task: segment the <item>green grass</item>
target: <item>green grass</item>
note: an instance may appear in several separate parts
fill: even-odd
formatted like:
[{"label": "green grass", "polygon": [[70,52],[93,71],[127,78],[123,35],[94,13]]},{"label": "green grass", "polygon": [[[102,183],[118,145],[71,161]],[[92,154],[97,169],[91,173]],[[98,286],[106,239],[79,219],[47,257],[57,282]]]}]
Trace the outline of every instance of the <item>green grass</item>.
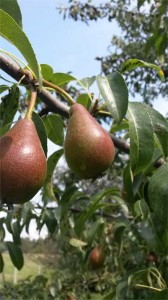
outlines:
[{"label": "green grass", "polygon": [[[28,277],[28,276],[32,276],[32,277],[40,274],[44,274],[44,266],[41,264],[40,259],[40,255],[30,254],[32,255],[26,254],[24,254],[24,264],[23,268],[19,271],[17,269],[17,281],[22,280]],[[8,253],[3,253],[4,265],[4,271],[3,271],[5,282],[13,282],[14,276],[14,267],[12,263]],[[0,287],[2,286],[3,280],[2,274],[0,272]]]}]

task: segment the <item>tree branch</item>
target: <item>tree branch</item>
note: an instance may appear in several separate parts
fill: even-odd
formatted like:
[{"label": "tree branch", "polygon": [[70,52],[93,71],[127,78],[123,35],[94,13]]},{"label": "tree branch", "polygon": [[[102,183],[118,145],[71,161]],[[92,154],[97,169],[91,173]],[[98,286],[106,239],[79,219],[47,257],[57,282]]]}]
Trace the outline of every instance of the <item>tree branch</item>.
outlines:
[{"label": "tree branch", "polygon": [[[0,66],[2,70],[14,79],[19,82],[21,79],[21,84],[25,85],[28,89],[30,85],[32,85],[36,84],[36,80],[30,78],[29,74],[23,70],[16,64],[12,62],[4,56],[0,55]],[[58,100],[54,98],[52,94],[48,92],[45,88],[42,87],[41,92],[38,88],[38,96],[48,107],[51,112],[57,113],[63,116],[64,117],[68,118],[69,114],[69,110],[68,106],[62,103]]]},{"label": "tree branch", "polygon": [[[16,64],[11,61],[5,57],[1,55],[0,56],[0,66],[3,71],[9,75],[14,79],[19,82],[21,79],[21,83],[27,87],[28,88],[33,85],[37,83],[36,79],[32,79],[29,73],[23,70]],[[52,94],[47,91],[43,86],[40,92],[39,88],[38,91],[38,96],[41,100],[43,102],[47,105],[46,106],[45,110],[48,112],[52,112],[57,113],[66,118],[70,117],[69,116],[69,107],[61,102],[60,100],[54,98]],[[116,135],[111,135],[113,142],[115,147],[121,151],[127,154],[129,154],[130,149],[130,145],[121,139],[115,136]],[[163,164],[163,160],[159,160],[159,161],[155,163],[155,167],[159,167]]]},{"label": "tree branch", "polygon": [[[126,217],[120,213],[116,214],[111,214],[100,211],[97,211],[92,215],[96,216],[100,216],[106,219],[121,219],[126,218],[130,220],[133,220],[133,217],[131,216]],[[81,214],[85,212],[85,210],[76,208],[74,207],[70,207],[69,210],[71,213],[76,214]],[[38,203],[37,207],[34,207],[34,209],[38,209],[43,210],[44,208],[40,205]],[[54,210],[56,207],[47,206],[46,209],[50,210]]]},{"label": "tree branch", "polygon": [[[0,66],[2,70],[18,82],[21,80],[21,83],[27,87],[28,88],[30,88],[30,85],[38,83],[36,81],[36,80],[31,78],[29,72],[25,72],[15,63],[14,63],[7,58],[1,55],[0,56]],[[40,92],[39,88],[38,91],[38,96],[41,100],[43,102],[46,104],[46,111],[51,112],[57,113],[66,118],[70,117],[69,116],[69,107],[61,102],[60,100],[54,98],[52,94],[47,91],[43,86]],[[116,135],[111,135],[113,141],[116,148],[117,148],[125,153],[129,153],[129,148],[130,148],[129,144],[128,144],[115,136]]]},{"label": "tree branch", "polygon": [[124,141],[119,138],[118,139],[115,135],[111,134],[112,139],[115,147],[121,151],[127,154],[129,154],[130,150],[130,145]]},{"label": "tree branch", "polygon": [[[18,82],[21,81],[22,85],[24,85],[28,88],[29,88],[33,85],[37,85],[37,83],[36,79],[32,79],[30,75],[31,75],[30,72],[23,70],[15,63],[14,63],[5,57],[1,55],[0,56],[0,68],[6,73]],[[46,104],[46,111],[51,112],[57,113],[66,118],[70,117],[69,116],[69,107],[61,102],[60,100],[54,98],[52,94],[49,92],[43,87],[42,86],[41,92],[38,88],[38,97],[40,98],[42,102]],[[121,139],[116,137],[115,135],[111,135],[111,137],[113,141],[116,148],[123,152],[127,154],[129,154],[130,150],[130,145]],[[153,164],[156,168],[160,167],[164,162],[162,158]]]}]

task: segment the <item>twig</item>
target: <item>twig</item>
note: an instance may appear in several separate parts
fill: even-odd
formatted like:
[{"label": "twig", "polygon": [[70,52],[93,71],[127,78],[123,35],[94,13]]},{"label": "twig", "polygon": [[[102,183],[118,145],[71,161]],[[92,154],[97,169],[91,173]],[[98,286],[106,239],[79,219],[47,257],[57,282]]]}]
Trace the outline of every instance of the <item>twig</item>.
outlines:
[{"label": "twig", "polygon": [[159,292],[162,290],[154,287],[147,286],[142,284],[136,284],[135,287],[146,288],[147,289],[151,289]]},{"label": "twig", "polygon": [[60,87],[55,84],[54,84],[50,82],[47,82],[49,81],[43,79],[43,84],[47,87],[51,87],[53,89],[57,91],[55,92],[57,92],[64,97],[69,104],[72,105],[75,103],[71,96],[64,90]]},{"label": "twig", "polygon": [[129,154],[130,150],[130,145],[124,141],[119,138],[118,138],[114,135],[111,134],[112,139],[114,144],[116,148],[124,152],[124,153]]},{"label": "twig", "polygon": [[[119,214],[113,215],[115,214],[110,214],[102,212],[96,211],[98,212],[94,212],[94,216],[99,216],[103,217],[107,219],[119,219],[124,217],[123,215]],[[76,208],[69,208],[69,212],[70,211],[73,213],[80,214],[85,212],[84,210]],[[41,206],[39,204],[36,208],[35,206],[34,209],[45,209]],[[45,208],[51,210],[55,209],[55,207],[54,207],[49,206],[47,207]],[[128,217],[129,220],[133,220],[133,217],[131,216]]]},{"label": "twig", "polygon": [[[0,56],[0,66],[2,70],[18,82],[22,77],[22,84],[26,86],[28,88],[33,85],[34,85],[36,80],[31,80],[26,71],[24,74],[24,70],[23,70],[16,64],[11,61],[7,58],[1,55]],[[45,88],[42,88],[40,92],[40,90],[38,90],[38,97],[47,105],[48,109],[52,112],[57,113],[63,116],[64,117],[68,118],[69,114],[69,110],[68,106],[62,103],[58,100],[54,98],[52,94],[48,92]],[[24,75],[24,79],[23,77]]]},{"label": "twig", "polygon": [[[22,83],[22,84],[26,86],[28,89],[33,84],[32,80],[27,72],[24,73],[24,70],[20,69],[20,67],[5,57],[1,55],[0,56],[0,65],[2,70],[13,78],[17,81],[19,81],[23,76]],[[43,86],[41,90],[42,91],[38,90],[38,96],[41,100],[43,102],[47,105],[46,110],[48,111],[57,113],[66,118],[70,117],[69,116],[69,107],[57,99],[54,98],[52,94],[47,91]],[[122,151],[126,153],[129,153],[129,145],[124,142],[120,139],[113,135],[110,136],[112,137],[115,147]]]},{"label": "twig", "polygon": [[[11,61],[5,57],[1,55],[0,56],[0,66],[3,71],[12,77],[17,81],[20,81],[21,77],[22,79],[22,84],[26,86],[28,88],[33,85],[36,85],[37,82],[36,79],[33,79],[33,83],[30,75],[25,72],[16,64]],[[52,112],[57,113],[66,118],[70,117],[69,116],[69,107],[63,103],[59,100],[54,98],[52,94],[47,91],[43,86],[40,92],[39,88],[38,91],[38,96],[41,100],[43,102],[46,104],[48,111]],[[125,153],[128,154],[130,150],[130,145],[128,144],[124,141],[114,135],[111,135],[113,141],[116,148]],[[162,165],[164,161],[160,160],[157,160],[159,161],[155,162],[155,166],[158,167]]]},{"label": "twig", "polygon": [[30,120],[32,119],[32,115],[35,105],[37,97],[37,90],[33,87],[29,90],[31,91],[30,98],[29,102],[28,107],[25,118]]}]

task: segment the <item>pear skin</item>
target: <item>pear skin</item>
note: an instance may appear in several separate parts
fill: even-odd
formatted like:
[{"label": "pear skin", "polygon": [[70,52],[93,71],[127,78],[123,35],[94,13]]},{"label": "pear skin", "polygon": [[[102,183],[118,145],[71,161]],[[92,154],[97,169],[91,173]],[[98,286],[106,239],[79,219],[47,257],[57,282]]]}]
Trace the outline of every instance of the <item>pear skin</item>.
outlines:
[{"label": "pear skin", "polygon": [[31,200],[40,189],[44,182],[46,176],[47,166],[46,158],[33,121],[25,118],[26,119],[19,120],[5,135],[1,137],[0,142],[0,199],[1,203],[14,204],[21,204]]},{"label": "pear skin", "polygon": [[102,266],[105,260],[105,256],[103,248],[100,246],[95,246],[97,247],[93,248],[89,255],[89,262],[93,269],[94,269],[98,268]]},{"label": "pear skin", "polygon": [[115,148],[112,140],[108,132],[100,126],[97,122],[85,108],[85,107],[80,104],[75,103],[71,106],[69,114],[70,116],[67,128],[67,131],[65,139],[64,148],[65,157],[68,165],[71,170],[82,179],[94,179],[100,176],[105,171],[106,171],[113,161],[115,153]]}]

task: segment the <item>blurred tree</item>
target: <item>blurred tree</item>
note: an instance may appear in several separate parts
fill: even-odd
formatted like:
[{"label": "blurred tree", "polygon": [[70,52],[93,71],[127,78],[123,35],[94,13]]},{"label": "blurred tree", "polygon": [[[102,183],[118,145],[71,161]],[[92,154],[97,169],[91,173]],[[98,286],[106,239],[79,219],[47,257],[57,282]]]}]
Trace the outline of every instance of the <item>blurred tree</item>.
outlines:
[{"label": "blurred tree", "polygon": [[[102,72],[106,75],[116,70],[121,70],[121,66],[123,62],[130,58],[136,58],[158,64],[162,67],[166,78],[168,77],[168,2],[165,0],[149,1],[141,0],[132,1],[128,0],[113,0],[100,4],[94,2],[89,0],[84,2],[83,1],[69,0],[70,5],[67,7],[58,7],[59,12],[63,14],[64,18],[69,17],[76,21],[81,21],[87,24],[92,21],[97,21],[104,18],[111,22],[115,20],[121,30],[121,35],[113,35],[108,50],[109,54],[104,57],[95,57],[99,62],[100,60]],[[153,99],[159,96],[166,97],[168,85],[166,81],[160,85],[159,79],[155,71],[146,72],[143,68],[134,70],[125,76],[131,94],[134,98],[139,94],[142,98],[144,102],[150,103]]]}]

